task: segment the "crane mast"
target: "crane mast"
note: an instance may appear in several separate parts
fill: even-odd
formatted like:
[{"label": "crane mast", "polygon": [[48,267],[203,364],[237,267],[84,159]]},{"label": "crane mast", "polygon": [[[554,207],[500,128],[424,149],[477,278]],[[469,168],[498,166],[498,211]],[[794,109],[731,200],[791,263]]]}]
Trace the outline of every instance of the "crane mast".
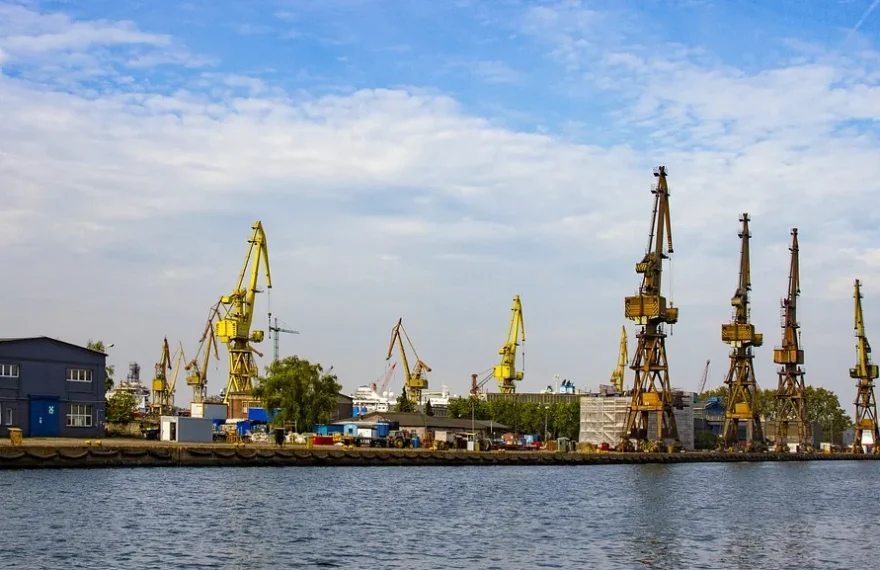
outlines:
[{"label": "crane mast", "polygon": [[[853,445],[853,453],[864,453],[863,443],[869,443],[872,447],[872,453],[880,453],[880,432],[878,428],[876,402],[874,391],[874,380],[878,378],[878,365],[872,363],[870,355],[871,349],[865,331],[862,307],[862,295],[860,291],[860,281],[856,279],[854,283],[855,315],[855,329],[857,357],[856,366],[850,369],[850,377],[858,380],[857,387],[855,426]],[[870,442],[865,442],[867,433],[871,435]]]},{"label": "crane mast", "polygon": [[269,332],[269,337],[272,338],[274,332],[273,347],[273,362],[277,362],[279,359],[279,341],[280,333],[295,334],[299,334],[299,332],[297,331],[285,328],[279,326],[277,317],[275,318],[273,327],[272,320],[271,311],[268,315],[269,319],[269,324],[268,328]]},{"label": "crane mast", "polygon": [[[217,339],[214,328],[216,319],[220,318],[219,301],[210,309],[205,328],[199,342],[199,347],[193,359],[185,364],[184,369],[189,373],[185,381],[192,389],[192,403],[203,403],[207,397],[207,373],[212,353],[215,360],[219,360],[219,351]],[[198,361],[202,358],[201,367]]]},{"label": "crane mast", "polygon": [[[261,260],[265,267],[266,289],[272,289],[271,276],[266,236],[261,222],[257,221],[252,227],[253,233],[249,241],[249,248],[236,286],[230,295],[221,297],[220,304],[226,310],[223,318],[216,323],[216,335],[220,341],[227,345],[229,353],[229,376],[225,390],[224,403],[230,405],[230,418],[246,417],[246,409],[253,386],[253,379],[259,372],[253,356],[254,350],[250,343],[261,343],[264,338],[264,330],[251,330],[254,313],[254,304],[256,293],[261,292],[257,287]],[[249,279],[245,286],[245,281],[252,258],[253,262]]]},{"label": "crane mast", "polygon": [[[662,262],[673,252],[667,173],[664,165],[654,169],[654,175],[659,181],[650,189],[654,196],[654,204],[647,249],[644,257],[635,267],[636,273],[643,276],[638,295],[625,297],[625,317],[642,327],[637,334],[638,344],[630,367],[634,372],[634,384],[619,448],[623,450],[630,450],[634,438],[643,449],[650,450],[671,439],[670,449],[680,449],[681,445],[674,415],[665,344],[666,336],[663,325],[676,323],[678,319],[678,309],[669,304],[661,292]],[[656,416],[656,444],[650,443],[648,431],[649,413]],[[664,253],[664,237],[666,248]]]},{"label": "crane mast", "polygon": [[173,400],[169,402],[168,392],[169,382],[167,371],[172,369],[171,355],[167,337],[163,341],[161,355],[159,360],[155,366],[155,375],[152,384],[152,389],[150,406],[151,414],[157,416],[164,415],[167,410],[173,405]]},{"label": "crane mast", "polygon": [[776,437],[774,450],[778,452],[788,451],[788,436],[791,423],[797,427],[798,451],[805,452],[811,450],[810,435],[810,426],[808,420],[803,367],[804,353],[800,346],[799,324],[797,320],[797,298],[800,294],[798,229],[794,227],[791,232],[792,237],[789,281],[787,297],[781,301],[782,325],[782,346],[774,349],[774,363],[779,365],[778,372]]},{"label": "crane mast", "polygon": [[[399,349],[401,361],[403,366],[405,377],[404,395],[412,402],[417,405],[421,404],[421,394],[423,390],[427,389],[428,383],[425,373],[432,369],[419,358],[402,324],[402,317],[392,330],[386,361],[391,359],[396,342]],[[403,340],[405,336],[407,341],[415,359],[416,363],[410,371],[409,362]]]},{"label": "crane mast", "polygon": [[618,361],[615,369],[612,373],[610,379],[611,384],[619,394],[624,392],[625,369],[629,361],[628,352],[628,338],[626,332],[626,327],[622,325],[619,347]]},{"label": "crane mast", "polygon": [[730,357],[730,365],[725,381],[728,388],[727,400],[725,404],[725,418],[719,442],[719,448],[735,447],[738,441],[740,424],[746,426],[745,447],[747,451],[764,451],[766,446],[757,405],[757,384],[753,362],[754,358],[753,347],[760,347],[763,343],[763,334],[755,332],[755,327],[750,321],[750,293],[751,289],[750,266],[750,234],[748,213],[743,213],[740,219],[742,228],[738,235],[741,239],[739,277],[736,289],[731,299],[733,309],[732,322],[721,324],[721,340],[731,346]]},{"label": "crane mast", "polygon": [[499,364],[494,367],[493,374],[499,384],[499,391],[504,394],[512,394],[516,392],[516,382],[521,381],[523,377],[523,371],[516,371],[515,363],[517,348],[520,342],[524,343],[526,339],[523,318],[521,301],[518,294],[513,299],[511,318],[506,342],[498,351],[502,358]]}]

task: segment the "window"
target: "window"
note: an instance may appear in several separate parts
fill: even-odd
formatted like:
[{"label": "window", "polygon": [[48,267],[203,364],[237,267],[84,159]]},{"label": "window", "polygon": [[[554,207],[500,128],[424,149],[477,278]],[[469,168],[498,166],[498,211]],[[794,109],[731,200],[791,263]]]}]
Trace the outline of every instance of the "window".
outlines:
[{"label": "window", "polygon": [[70,404],[67,416],[67,421],[66,425],[69,427],[92,427],[92,406],[84,404]]},{"label": "window", "polygon": [[15,378],[19,378],[20,372],[19,365],[15,364],[4,364],[0,363],[0,377]]},{"label": "window", "polygon": [[88,369],[67,369],[67,380],[74,382],[92,382],[93,376],[92,370]]},{"label": "window", "polygon": [[5,420],[5,425],[9,426],[13,425],[13,408],[8,408],[6,409]]}]

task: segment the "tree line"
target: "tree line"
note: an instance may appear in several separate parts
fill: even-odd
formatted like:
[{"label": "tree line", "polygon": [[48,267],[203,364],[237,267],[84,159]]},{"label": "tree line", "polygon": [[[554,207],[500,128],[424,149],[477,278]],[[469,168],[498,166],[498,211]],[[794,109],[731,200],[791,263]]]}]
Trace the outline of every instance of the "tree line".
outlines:
[{"label": "tree line", "polygon": [[534,402],[520,402],[513,399],[499,399],[490,401],[470,398],[449,399],[447,411],[449,417],[498,422],[513,432],[539,434],[543,439],[545,430],[550,439],[565,437],[575,440],[579,438],[580,424],[580,404],[578,399],[563,403],[557,402],[546,404]]}]

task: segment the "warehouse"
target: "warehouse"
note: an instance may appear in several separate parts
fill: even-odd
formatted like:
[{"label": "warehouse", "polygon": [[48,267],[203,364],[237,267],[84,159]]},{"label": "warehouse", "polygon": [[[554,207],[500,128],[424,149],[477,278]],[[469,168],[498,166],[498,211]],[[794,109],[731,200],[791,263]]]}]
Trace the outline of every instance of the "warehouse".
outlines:
[{"label": "warehouse", "polygon": [[25,437],[100,437],[104,431],[106,354],[47,337],[0,338],[0,429],[0,436],[8,436],[10,427],[20,428]]}]

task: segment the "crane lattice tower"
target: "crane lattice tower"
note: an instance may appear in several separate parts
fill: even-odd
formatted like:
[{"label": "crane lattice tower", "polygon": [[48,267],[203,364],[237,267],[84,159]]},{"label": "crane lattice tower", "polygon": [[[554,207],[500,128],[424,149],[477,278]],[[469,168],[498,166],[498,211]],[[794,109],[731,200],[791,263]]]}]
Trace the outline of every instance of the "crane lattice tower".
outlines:
[{"label": "crane lattice tower", "polygon": [[876,402],[874,391],[874,379],[878,378],[878,366],[870,361],[871,348],[865,333],[859,280],[855,280],[855,327],[857,357],[856,366],[850,370],[850,377],[858,380],[857,389],[855,423],[855,430],[853,444],[853,453],[863,453],[863,438],[865,433],[871,433],[872,453],[880,453],[880,432],[878,428]]},{"label": "crane lattice tower", "polygon": [[[673,251],[667,172],[663,165],[654,169],[654,175],[659,181],[650,189],[654,195],[654,204],[647,249],[644,257],[635,267],[636,273],[643,276],[638,295],[625,297],[625,317],[642,326],[637,335],[638,342],[630,368],[634,371],[634,383],[621,440],[620,449],[631,449],[631,440],[635,439],[643,449],[653,449],[648,432],[649,415],[654,414],[657,419],[656,446],[671,439],[673,448],[680,448],[681,444],[674,415],[665,344],[666,336],[664,325],[677,323],[679,310],[671,306],[661,292],[662,263]],[[664,238],[666,238],[666,251],[664,251]]]},{"label": "crane lattice tower", "polygon": [[756,404],[757,383],[753,363],[753,347],[760,347],[763,343],[763,335],[755,332],[755,327],[750,321],[750,303],[749,294],[751,290],[750,269],[750,244],[749,216],[747,212],[741,215],[742,229],[738,235],[741,239],[741,250],[738,285],[730,301],[733,308],[732,322],[721,325],[721,340],[731,346],[730,359],[730,366],[725,382],[728,387],[725,418],[718,447],[725,448],[735,446],[738,440],[739,428],[742,423],[746,426],[746,449],[750,451],[764,449],[766,445]]},{"label": "crane lattice tower", "polygon": [[778,370],[777,409],[775,451],[784,452],[788,450],[788,441],[789,429],[793,423],[797,429],[798,450],[804,452],[812,448],[810,441],[811,432],[808,420],[803,366],[804,360],[804,352],[800,346],[799,324],[797,320],[797,299],[800,293],[799,280],[799,252],[797,227],[791,230],[792,239],[789,283],[787,296],[781,303],[782,335],[782,347],[774,349],[774,363],[780,365]]}]

